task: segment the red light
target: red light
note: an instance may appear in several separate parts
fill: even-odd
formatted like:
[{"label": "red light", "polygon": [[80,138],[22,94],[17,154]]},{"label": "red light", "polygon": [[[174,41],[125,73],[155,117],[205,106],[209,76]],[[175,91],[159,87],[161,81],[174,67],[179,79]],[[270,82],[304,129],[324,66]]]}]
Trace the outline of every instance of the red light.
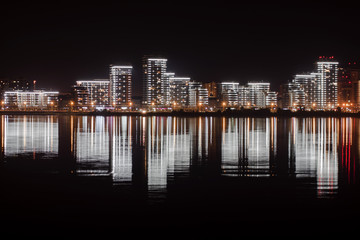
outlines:
[{"label": "red light", "polygon": [[319,56],[319,60],[320,59],[323,57]]},{"label": "red light", "polygon": [[351,84],[351,81],[347,82],[350,84]]}]

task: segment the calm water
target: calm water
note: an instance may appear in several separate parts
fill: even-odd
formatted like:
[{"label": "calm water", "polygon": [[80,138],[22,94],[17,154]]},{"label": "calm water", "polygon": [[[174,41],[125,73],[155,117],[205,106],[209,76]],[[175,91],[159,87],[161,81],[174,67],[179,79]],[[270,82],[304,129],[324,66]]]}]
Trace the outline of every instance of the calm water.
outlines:
[{"label": "calm water", "polygon": [[[180,232],[190,229],[211,234],[211,229],[216,225],[221,233],[243,226],[245,230],[271,229],[271,233],[284,230],[277,223],[288,229],[305,231],[317,229],[314,225],[332,227],[355,224],[359,213],[358,200],[360,141],[360,119],[352,118],[227,118],[205,117],[194,118],[160,117],[44,116],[12,116],[0,115],[2,194],[3,219],[11,226],[34,228],[29,222],[36,221],[54,229],[77,230],[88,227],[102,233],[117,229],[123,230],[144,228],[153,230],[161,226]],[[88,229],[81,233],[90,233]]]}]

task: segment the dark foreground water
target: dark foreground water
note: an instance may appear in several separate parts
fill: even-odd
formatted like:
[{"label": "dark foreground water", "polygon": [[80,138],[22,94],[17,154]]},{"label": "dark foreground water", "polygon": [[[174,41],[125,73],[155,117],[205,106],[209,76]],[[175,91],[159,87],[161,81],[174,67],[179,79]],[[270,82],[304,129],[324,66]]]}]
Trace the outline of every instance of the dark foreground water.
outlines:
[{"label": "dark foreground water", "polygon": [[354,118],[234,118],[210,117],[188,118],[171,117],[31,116],[14,116],[2,115],[0,119],[1,152],[0,159],[0,198],[1,236],[43,236],[50,239],[59,236],[63,238],[97,238],[108,237],[120,239],[139,237],[169,239],[177,238],[190,239],[223,239],[260,236],[285,235],[289,237],[318,235],[326,236],[358,234],[360,213],[359,165],[360,157],[360,119]]}]

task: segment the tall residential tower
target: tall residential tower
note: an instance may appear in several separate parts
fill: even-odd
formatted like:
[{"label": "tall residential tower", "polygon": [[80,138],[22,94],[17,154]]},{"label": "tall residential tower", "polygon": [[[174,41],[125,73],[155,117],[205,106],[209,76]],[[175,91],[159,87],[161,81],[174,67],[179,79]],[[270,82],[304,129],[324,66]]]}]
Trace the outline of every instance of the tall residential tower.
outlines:
[{"label": "tall residential tower", "polygon": [[316,91],[316,101],[317,109],[329,109],[337,107],[337,92],[338,70],[338,65],[340,64],[331,57],[327,58],[322,57],[316,62],[317,68],[317,73],[319,74],[319,78],[317,82],[315,87]]},{"label": "tall residential tower", "polygon": [[110,79],[109,77],[110,83],[109,82],[110,90],[110,100],[111,106],[116,107],[129,107],[131,103],[132,91],[132,71],[133,67],[132,66],[124,65],[120,66],[116,65],[110,65]]},{"label": "tall residential tower", "polygon": [[167,67],[167,59],[161,58],[144,57],[143,60],[143,104],[148,105],[162,106],[166,106],[169,102],[168,95],[169,97],[169,77],[171,76],[166,77],[165,75]]}]

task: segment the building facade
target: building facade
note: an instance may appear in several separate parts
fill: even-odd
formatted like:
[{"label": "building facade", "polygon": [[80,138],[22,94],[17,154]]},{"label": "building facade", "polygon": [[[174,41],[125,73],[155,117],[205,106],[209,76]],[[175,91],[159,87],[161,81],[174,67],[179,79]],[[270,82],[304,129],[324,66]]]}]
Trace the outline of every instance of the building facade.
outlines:
[{"label": "building facade", "polygon": [[270,90],[270,83],[266,82],[250,82],[247,84],[249,91],[249,101],[252,107],[263,108],[267,107],[266,106],[266,98],[267,94]]},{"label": "building facade", "polygon": [[[319,80],[321,74],[317,73],[306,73],[304,74],[298,74],[294,76],[293,83],[298,87],[297,91],[303,91],[303,93],[305,97],[305,101],[304,105],[300,100],[302,106],[306,109],[312,109],[317,103],[317,90],[316,90]],[[302,93],[299,92],[300,96]]]},{"label": "building facade", "polygon": [[223,82],[218,84],[218,96],[220,96],[220,100],[222,103],[224,105],[228,107],[237,107],[239,104],[239,83],[235,82]]},{"label": "building facade", "polygon": [[278,93],[274,91],[268,91],[266,95],[266,107],[277,107],[278,103],[278,101],[277,103]]},{"label": "building facade", "polygon": [[172,92],[173,94],[175,89],[174,86],[171,86],[171,79],[175,78],[175,73],[166,72],[165,74],[164,72],[163,83],[162,100],[163,104],[161,105],[165,106],[169,106],[174,103],[172,102],[174,101],[173,99]]},{"label": "building facade", "polygon": [[202,83],[198,82],[189,82],[189,102],[188,106],[191,108],[199,108],[207,106],[209,102],[208,94],[208,90],[207,89],[202,87]]},{"label": "building facade", "polygon": [[249,107],[251,106],[250,97],[250,92],[248,87],[246,86],[241,85],[240,87],[239,85],[239,105],[245,107]]},{"label": "building facade", "polygon": [[57,91],[45,91],[41,90],[29,91],[24,91],[19,90],[15,91],[4,91],[4,104],[6,108],[13,109],[21,109],[25,110],[38,109],[53,109],[57,108],[58,104],[58,100],[59,92]]},{"label": "building facade", "polygon": [[316,108],[320,110],[331,109],[337,107],[337,96],[338,92],[337,88],[338,76],[338,67],[339,63],[333,59],[333,57],[328,58],[323,58],[319,59],[316,63],[317,67],[317,73],[319,74],[319,78],[317,79],[315,88],[316,96]]},{"label": "building facade", "polygon": [[128,107],[131,105],[132,93],[132,73],[133,67],[128,65],[110,65],[109,88],[109,104],[113,107]]},{"label": "building facade", "polygon": [[180,107],[181,108],[187,107],[189,104],[189,88],[190,78],[188,77],[178,77],[172,76],[174,77],[170,77],[169,81],[170,89],[170,102],[173,107],[176,108]]},{"label": "building facade", "polygon": [[360,106],[360,87],[359,89],[360,83],[360,65],[355,62],[349,62],[346,66],[339,68],[338,91],[338,106],[342,107],[350,108],[350,109],[358,111]]},{"label": "building facade", "polygon": [[167,68],[167,59],[163,58],[144,57],[143,60],[143,104],[147,105],[162,106],[167,106],[168,102],[167,96],[169,96],[169,77],[166,77],[165,75]]},{"label": "building facade", "polygon": [[76,82],[75,91],[77,102],[76,102],[78,106],[91,107],[104,108],[108,106],[109,106],[110,97],[109,94],[109,80],[107,79],[95,79],[93,80],[81,80]]}]

